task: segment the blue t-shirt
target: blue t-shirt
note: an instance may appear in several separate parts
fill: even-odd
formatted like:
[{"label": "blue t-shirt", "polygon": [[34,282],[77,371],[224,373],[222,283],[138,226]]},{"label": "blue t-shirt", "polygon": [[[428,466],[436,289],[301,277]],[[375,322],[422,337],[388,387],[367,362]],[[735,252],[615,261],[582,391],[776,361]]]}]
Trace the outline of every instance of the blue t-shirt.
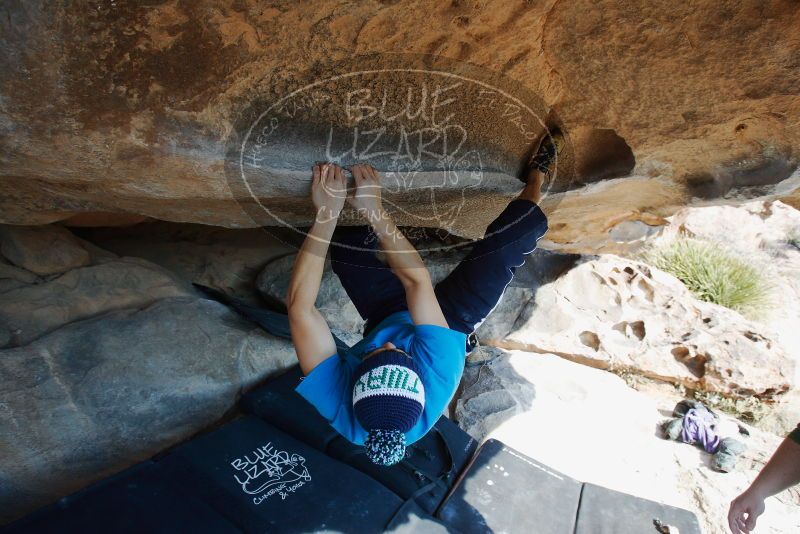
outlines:
[{"label": "blue t-shirt", "polygon": [[414,325],[408,311],[402,311],[391,315],[378,324],[367,336],[343,354],[335,354],[319,364],[297,386],[296,391],[315,407],[324,418],[342,435],[355,444],[363,445],[368,433],[355,418],[352,402],[354,373],[363,356],[389,341],[413,357],[418,365],[425,392],[425,405],[421,417],[414,427],[406,433],[406,443],[411,444],[423,437],[434,425],[452,399],[463,373],[467,339],[465,334],[443,327],[432,325]]}]

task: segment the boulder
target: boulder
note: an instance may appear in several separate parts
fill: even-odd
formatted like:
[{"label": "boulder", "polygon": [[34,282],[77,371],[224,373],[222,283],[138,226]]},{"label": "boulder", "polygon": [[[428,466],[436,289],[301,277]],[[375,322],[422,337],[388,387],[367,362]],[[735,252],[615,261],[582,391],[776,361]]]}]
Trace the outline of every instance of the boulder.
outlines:
[{"label": "boulder", "polygon": [[52,225],[36,227],[32,226],[18,226],[0,225],[0,252],[9,262],[18,267],[39,275],[49,275],[62,273],[71,269],[88,265],[91,260],[90,254],[74,236],[67,229]]},{"label": "boulder", "polygon": [[792,238],[800,236],[800,211],[780,201],[754,201],[736,205],[712,206],[685,208],[681,209],[668,219],[669,224],[665,226],[658,239],[649,241],[654,244],[680,237],[691,237],[725,244],[729,249],[761,261],[776,259],[781,263],[780,267],[792,270],[797,269],[798,258],[794,253],[800,253]]},{"label": "boulder", "polygon": [[[332,329],[344,332],[362,333],[365,323],[347,295],[337,276],[331,269],[330,261],[326,260],[322,279],[316,305]],[[261,294],[270,299],[276,299],[281,302],[285,302],[287,291],[296,254],[289,254],[267,264],[257,277],[256,285]]]},{"label": "boulder", "polygon": [[[290,342],[269,335],[217,302],[199,298],[188,283],[162,267],[141,258],[118,257],[59,228],[43,227],[14,233],[15,249],[26,253],[9,255],[27,268],[23,269],[0,261],[0,450],[3,458],[0,473],[0,523],[11,520],[87,484],[121,470],[176,443],[219,420],[235,406],[240,391],[297,361]],[[34,246],[48,246],[51,254],[41,253]],[[27,269],[51,272],[41,277]]]},{"label": "boulder", "polygon": [[785,392],[795,383],[794,361],[776,340],[777,335],[765,325],[748,320],[732,310],[696,300],[679,280],[668,274],[639,262],[608,255],[584,261],[556,281],[539,288],[534,299],[528,303],[508,336],[490,343],[499,346],[560,355],[570,360],[603,369],[629,371],[692,388],[722,393],[727,396],[772,399]]},{"label": "boulder", "polygon": [[[205,0],[193,5],[163,2],[114,5],[5,2],[0,10],[0,88],[0,221],[33,225],[70,219],[79,224],[155,219],[237,227],[271,225],[308,225],[314,214],[308,199],[311,163],[323,157],[348,164],[363,158],[385,171],[400,162],[385,179],[395,216],[405,225],[447,227],[459,235],[476,237],[520,187],[515,177],[544,131],[560,129],[569,139],[547,207],[553,218],[549,240],[573,250],[589,251],[607,241],[609,227],[624,220],[643,221],[665,216],[697,199],[729,199],[739,195],[796,197],[797,187],[788,180],[797,163],[800,135],[790,119],[798,113],[798,71],[790,66],[798,45],[791,37],[800,17],[790,4],[778,1],[722,6],[711,0],[682,5],[636,1],[525,2],[505,8],[474,2],[322,2],[266,8],[247,2]],[[429,148],[455,132],[465,141],[437,167],[424,160]],[[241,182],[242,160],[258,171],[253,182]]]},{"label": "boulder", "polygon": [[37,284],[26,285],[0,294],[0,330],[8,333],[8,341],[4,346],[22,346],[63,325],[110,311],[128,308],[144,308],[163,298],[193,295],[193,291],[190,286],[167,271],[145,260],[137,258],[122,258],[96,265],[77,268]]},{"label": "boulder", "polygon": [[0,256],[0,293],[2,293],[37,282],[40,278],[33,273],[24,269],[19,268],[9,264]]},{"label": "boulder", "polygon": [[800,421],[800,389],[796,388],[783,395],[779,402],[772,405],[767,413],[755,423],[760,429],[779,435],[787,435],[794,430]]},{"label": "boulder", "polygon": [[535,397],[536,392],[533,384],[520,376],[508,363],[508,353],[499,349],[493,349],[500,354],[492,354],[493,358],[479,365],[467,367],[462,378],[461,387],[455,406],[454,417],[460,427],[479,441],[483,441],[493,430],[512,417],[528,410]]},{"label": "boulder", "polygon": [[[512,416],[497,418],[498,402],[474,403],[466,424],[459,419],[463,429],[475,429],[471,422],[481,420],[481,409],[487,421],[480,430],[542,463],[574,478],[645,498],[692,510],[698,516],[704,533],[711,534],[729,534],[726,516],[730,501],[746,489],[780,443],[780,437],[741,424],[723,415],[722,427],[736,429],[743,425],[749,434],[737,436],[747,447],[734,472],[721,474],[710,469],[710,456],[699,448],[661,438],[656,429],[668,417],[680,396],[663,392],[644,394],[629,387],[618,376],[569,361],[552,354],[536,354],[513,350],[493,360],[482,372],[493,378],[464,377],[462,385],[472,399],[493,398],[511,385],[512,392],[524,389],[536,392],[528,404],[516,404]],[[800,530],[799,499],[797,492],[789,490],[767,500],[767,512],[759,519],[758,532],[780,534]]]},{"label": "boulder", "polygon": [[68,324],[24,346],[0,350],[0,448],[4,452],[0,473],[0,522],[5,522],[164,450],[218,420],[234,406],[241,390],[297,362],[291,343],[269,336],[219,303],[190,296],[164,298],[152,304],[115,311]]},{"label": "boulder", "polygon": [[[736,206],[714,206],[680,209],[670,220],[658,237],[649,241],[650,246],[659,247],[679,237],[688,237],[718,243],[731,253],[740,257],[763,273],[771,287],[771,299],[774,303],[758,319],[777,332],[779,341],[796,362],[800,363],[800,211],[779,201],[755,201]],[[800,364],[795,368],[800,374]]]},{"label": "boulder", "polygon": [[252,302],[256,296],[255,279],[266,263],[297,248],[294,237],[278,229],[245,229],[235,230],[204,225],[192,225],[155,221],[123,227],[83,228],[72,228],[76,233],[85,239],[120,256],[133,256],[145,259],[168,270],[184,280],[216,288]]},{"label": "boulder", "polygon": [[477,332],[479,340],[504,339],[513,329],[522,312],[531,301],[540,287],[554,281],[567,272],[580,260],[581,256],[576,254],[553,252],[538,247],[534,252],[527,257],[525,263],[516,270],[514,277],[506,289],[501,300],[486,320],[479,328]]}]

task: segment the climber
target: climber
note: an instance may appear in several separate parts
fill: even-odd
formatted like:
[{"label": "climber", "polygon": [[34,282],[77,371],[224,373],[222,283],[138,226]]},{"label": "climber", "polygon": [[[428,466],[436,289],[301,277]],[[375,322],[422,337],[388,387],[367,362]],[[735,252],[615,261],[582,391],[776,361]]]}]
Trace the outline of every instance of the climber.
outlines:
[{"label": "climber", "polygon": [[756,525],[757,518],[765,511],[765,499],[779,493],[800,482],[800,424],[784,440],[747,490],[733,500],[730,506],[728,516],[729,527],[734,534],[740,534],[752,532]]},{"label": "climber", "polygon": [[[286,299],[292,338],[304,377],[296,390],[344,437],[364,447],[367,455],[376,464],[391,465],[403,459],[406,446],[425,436],[441,415],[454,395],[463,371],[465,355],[474,342],[473,333],[496,305],[517,269],[547,230],[547,219],[538,204],[545,175],[554,161],[559,145],[548,135],[531,161],[523,190],[488,228],[484,238],[476,242],[468,256],[435,288],[420,255],[398,229],[382,205],[379,173],[369,165],[352,165],[354,187],[348,196],[344,170],[333,164],[316,165],[313,169],[311,196],[317,216],[296,258]],[[315,304],[320,287],[325,257],[331,243],[331,266],[365,322],[364,338],[348,351],[337,351],[333,336]],[[344,227],[334,233],[339,215],[347,201],[370,226]],[[385,255],[388,266],[375,256],[379,244]]]}]

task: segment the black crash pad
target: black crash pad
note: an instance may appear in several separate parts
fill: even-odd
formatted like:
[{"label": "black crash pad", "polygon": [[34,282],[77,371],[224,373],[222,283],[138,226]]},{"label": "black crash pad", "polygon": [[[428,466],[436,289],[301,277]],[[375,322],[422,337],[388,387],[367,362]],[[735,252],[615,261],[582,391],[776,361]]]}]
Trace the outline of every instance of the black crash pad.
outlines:
[{"label": "black crash pad", "polygon": [[583,490],[575,534],[658,534],[653,521],[656,519],[678,528],[680,534],[702,534],[696,517],[692,512],[619,492],[591,484],[585,483]]},{"label": "black crash pad", "polygon": [[212,433],[196,438],[159,460],[160,474],[187,492],[197,496],[230,521],[246,532],[312,532],[324,529],[347,532],[375,532],[383,530],[403,504],[402,499],[367,476],[346,465],[336,461],[257,418],[245,416]]},{"label": "black crash pad", "polygon": [[198,437],[153,461],[147,461],[67,497],[0,530],[4,534],[48,534],[109,532],[120,533],[161,533],[190,532],[199,534],[334,532],[390,532],[395,534],[455,532],[425,513],[414,501],[405,501],[369,477],[307,446],[257,418],[245,416],[211,433]]},{"label": "black crash pad", "polygon": [[436,515],[440,520],[464,533],[483,533],[496,532],[550,534],[573,534],[579,505],[582,484],[575,480],[531,459],[495,440],[488,440],[482,445],[474,459]]},{"label": "black crash pad", "polygon": [[41,509],[0,530],[4,534],[84,534],[106,532],[118,534],[160,533],[169,534],[177,532],[238,534],[242,531],[209,507],[202,501],[190,495],[184,494],[158,476],[158,465],[151,461],[147,461],[64,498],[51,505]]},{"label": "black crash pad", "polygon": [[351,466],[382,484],[403,499],[413,498],[425,512],[432,513],[437,509],[477,449],[477,442],[446,417],[441,417],[431,432],[409,447],[406,459],[392,467],[376,466],[366,457],[362,447],[353,444],[338,434],[317,411],[314,407],[294,391],[302,376],[299,367],[295,367],[265,385],[245,395],[239,404],[244,411],[255,415],[321,452]]}]

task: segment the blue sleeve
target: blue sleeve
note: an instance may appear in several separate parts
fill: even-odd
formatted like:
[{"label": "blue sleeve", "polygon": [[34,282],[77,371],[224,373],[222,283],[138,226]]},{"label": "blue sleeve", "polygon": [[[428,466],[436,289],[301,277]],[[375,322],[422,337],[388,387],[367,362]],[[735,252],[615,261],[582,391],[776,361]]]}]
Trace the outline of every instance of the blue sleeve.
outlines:
[{"label": "blue sleeve", "polygon": [[365,432],[356,421],[352,407],[352,396],[351,381],[354,370],[350,361],[336,354],[318,364],[300,383],[294,390],[316,408],[319,413],[341,434],[350,441],[359,444],[363,444]]},{"label": "blue sleeve", "polygon": [[406,434],[408,444],[412,443],[424,436],[442,415],[454,395],[462,377],[466,352],[466,335],[450,329],[433,325],[416,325],[415,336],[410,347],[411,354],[420,360],[420,368],[426,393],[426,401],[420,420],[411,431]]},{"label": "blue sleeve", "polygon": [[350,377],[346,375],[345,363],[339,355],[335,354],[317,365],[308,375],[303,378],[295,390],[304,398],[315,407],[324,418],[330,421],[334,419],[339,407],[342,403]]},{"label": "blue sleeve", "polygon": [[436,325],[416,325],[414,338],[410,352],[420,359],[426,368],[436,374],[438,379],[453,385],[454,389],[459,383],[463,369],[466,350],[467,336],[460,332]]}]

